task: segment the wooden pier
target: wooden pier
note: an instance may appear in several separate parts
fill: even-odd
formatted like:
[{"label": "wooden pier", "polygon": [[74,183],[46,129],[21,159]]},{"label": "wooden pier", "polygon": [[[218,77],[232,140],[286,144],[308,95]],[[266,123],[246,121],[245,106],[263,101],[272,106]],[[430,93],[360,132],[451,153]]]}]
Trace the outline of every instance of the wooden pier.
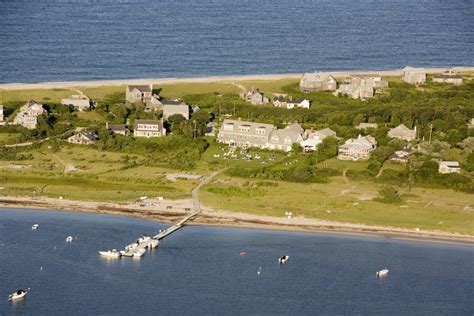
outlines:
[{"label": "wooden pier", "polygon": [[136,247],[127,248],[122,252],[122,256],[138,258],[142,256],[147,249],[153,249],[158,245],[158,241],[168,236],[174,232],[182,228],[188,220],[198,215],[201,211],[199,208],[198,210],[188,215],[179,221],[179,222],[163,231],[160,232],[156,235],[148,239],[138,243]]}]

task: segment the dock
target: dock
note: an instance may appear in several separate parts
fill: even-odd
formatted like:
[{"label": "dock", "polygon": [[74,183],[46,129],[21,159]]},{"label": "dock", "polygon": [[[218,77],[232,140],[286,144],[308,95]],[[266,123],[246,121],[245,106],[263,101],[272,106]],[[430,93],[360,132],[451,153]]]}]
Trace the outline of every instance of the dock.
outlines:
[{"label": "dock", "polygon": [[146,249],[152,249],[158,246],[158,242],[183,227],[187,221],[194,217],[198,215],[201,211],[199,208],[198,210],[188,215],[182,219],[174,225],[160,232],[156,235],[152,237],[141,237],[137,239],[138,243],[135,242],[125,247],[125,250],[121,251],[122,256],[138,258],[142,256],[146,251]]}]

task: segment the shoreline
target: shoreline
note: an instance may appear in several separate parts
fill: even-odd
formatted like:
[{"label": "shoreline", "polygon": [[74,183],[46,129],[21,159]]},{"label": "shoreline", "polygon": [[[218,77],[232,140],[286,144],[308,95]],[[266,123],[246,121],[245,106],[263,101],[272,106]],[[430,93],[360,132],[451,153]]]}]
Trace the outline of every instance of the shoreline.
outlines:
[{"label": "shoreline", "polygon": [[[156,78],[142,79],[124,79],[102,80],[89,80],[75,81],[53,82],[19,83],[0,83],[0,90],[16,90],[39,89],[65,89],[75,87],[94,87],[109,86],[113,85],[117,86],[131,84],[137,85],[150,84],[156,84],[197,83],[223,82],[234,81],[257,80],[271,80],[294,79],[300,79],[303,73],[288,73],[284,74],[271,74],[249,75],[229,75],[217,76],[195,77]],[[359,70],[327,71],[336,77],[344,77],[357,74],[377,74],[381,76],[401,76],[402,69],[395,69],[391,70],[379,70],[381,71],[371,70],[365,71]],[[470,67],[465,66],[459,67],[452,67],[425,68],[428,74],[439,73],[449,68],[453,68],[461,72],[470,71],[474,71],[474,66]]]},{"label": "shoreline", "polygon": [[[314,219],[300,218],[287,219],[283,217],[277,217],[213,210],[203,207],[202,213],[186,225],[194,225],[279,231],[300,232],[335,235],[351,237],[360,237],[402,241],[409,242],[435,244],[449,246],[458,246],[474,248],[474,236],[438,231],[431,231],[407,229],[403,228],[376,226],[338,222],[332,222]],[[0,201],[0,208],[78,212],[113,215],[137,218],[150,221],[165,223],[173,223],[188,213],[183,209],[161,210],[156,207],[139,207],[135,204],[124,205],[120,204],[103,202],[89,202],[69,200],[62,200],[42,197],[38,198],[30,198],[1,196]],[[172,204],[177,202],[183,204],[183,201],[167,201],[166,204]]]}]

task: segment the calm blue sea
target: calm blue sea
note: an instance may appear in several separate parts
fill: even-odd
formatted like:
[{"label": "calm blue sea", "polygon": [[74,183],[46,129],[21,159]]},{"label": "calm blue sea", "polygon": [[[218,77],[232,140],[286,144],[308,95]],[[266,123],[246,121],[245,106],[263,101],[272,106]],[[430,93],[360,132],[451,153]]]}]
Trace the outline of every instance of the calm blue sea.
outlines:
[{"label": "calm blue sea", "polygon": [[[77,213],[0,209],[0,315],[218,315],[276,314],[291,315],[472,315],[474,311],[474,249],[466,247],[452,247],[375,239],[329,235],[188,226],[164,240],[154,252],[148,253],[140,260],[127,259],[107,260],[97,255],[98,250],[123,247],[142,233],[152,234],[166,225],[122,217]],[[31,288],[28,296],[22,301],[12,303],[7,301],[8,294],[19,288]],[[389,277],[377,280],[373,272],[386,266],[390,269]],[[284,266],[278,265],[277,258],[284,254],[290,255],[290,261]],[[66,244],[65,239],[69,234],[78,237],[72,244]],[[33,223],[41,225],[37,231],[30,230]],[[240,251],[245,251],[248,255],[240,256]]]},{"label": "calm blue sea", "polygon": [[419,66],[474,66],[474,2],[470,0],[262,0],[69,0],[0,0],[0,82],[30,82],[108,79],[151,78],[301,72],[317,70],[361,70],[401,68],[406,65]]}]

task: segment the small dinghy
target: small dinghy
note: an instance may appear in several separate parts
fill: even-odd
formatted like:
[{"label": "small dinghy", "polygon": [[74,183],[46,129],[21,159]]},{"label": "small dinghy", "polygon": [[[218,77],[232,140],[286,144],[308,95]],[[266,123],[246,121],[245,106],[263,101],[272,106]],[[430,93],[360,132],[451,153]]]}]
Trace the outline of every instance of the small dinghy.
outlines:
[{"label": "small dinghy", "polygon": [[32,230],[37,230],[39,226],[39,224],[36,224],[32,225]]},{"label": "small dinghy", "polygon": [[21,289],[9,295],[8,299],[11,301],[13,301],[24,298],[26,296],[27,292],[26,290]]},{"label": "small dinghy", "polygon": [[284,264],[289,260],[289,256],[287,255],[280,257],[278,260],[280,264]]},{"label": "small dinghy", "polygon": [[66,238],[66,242],[68,243],[71,243],[73,240],[73,236],[69,236]]},{"label": "small dinghy", "polygon": [[381,270],[376,272],[376,275],[378,278],[383,277],[388,275],[389,271],[387,268],[385,268]]},{"label": "small dinghy", "polygon": [[109,258],[120,258],[122,255],[123,254],[115,249],[111,249],[113,250],[103,251],[99,251],[99,254],[102,256]]}]

